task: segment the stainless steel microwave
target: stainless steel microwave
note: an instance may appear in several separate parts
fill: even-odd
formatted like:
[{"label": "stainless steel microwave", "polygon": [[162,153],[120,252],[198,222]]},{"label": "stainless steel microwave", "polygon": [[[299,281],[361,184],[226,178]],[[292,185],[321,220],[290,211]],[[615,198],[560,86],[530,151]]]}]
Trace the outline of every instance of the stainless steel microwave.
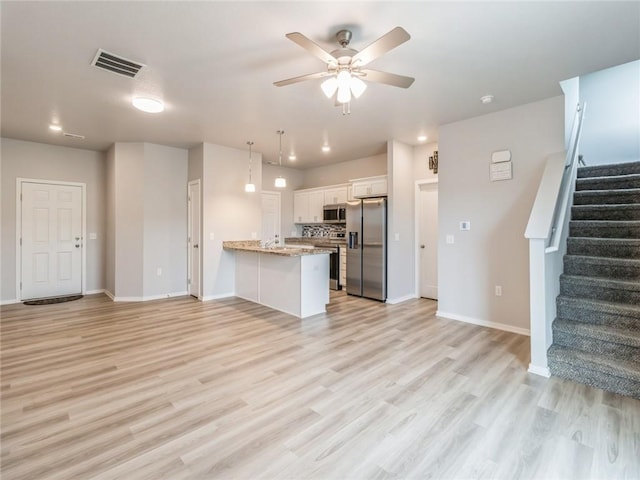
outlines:
[{"label": "stainless steel microwave", "polygon": [[323,223],[346,223],[346,204],[333,204],[331,205],[325,205],[323,208]]}]

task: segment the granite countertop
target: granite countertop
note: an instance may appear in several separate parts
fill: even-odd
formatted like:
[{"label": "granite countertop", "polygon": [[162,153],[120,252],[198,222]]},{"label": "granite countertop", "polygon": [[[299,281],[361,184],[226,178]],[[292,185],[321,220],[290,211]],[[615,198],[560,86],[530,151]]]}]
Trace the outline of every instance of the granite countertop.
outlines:
[{"label": "granite countertop", "polygon": [[227,250],[231,250],[248,251],[260,253],[264,253],[291,257],[296,256],[330,254],[330,250],[325,250],[318,248],[308,248],[286,245],[286,241],[284,246],[262,247],[259,240],[246,240],[242,241],[223,241],[223,248]]},{"label": "granite countertop", "polygon": [[294,245],[292,244],[311,245],[325,245],[346,246],[347,242],[345,238],[314,237],[286,237],[285,240],[285,244]]}]

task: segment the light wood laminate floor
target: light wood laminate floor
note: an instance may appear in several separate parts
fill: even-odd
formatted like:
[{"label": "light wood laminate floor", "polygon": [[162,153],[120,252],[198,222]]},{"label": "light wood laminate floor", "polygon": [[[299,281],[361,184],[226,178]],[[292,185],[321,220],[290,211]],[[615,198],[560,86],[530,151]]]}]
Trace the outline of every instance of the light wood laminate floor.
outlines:
[{"label": "light wood laminate floor", "polygon": [[44,306],[7,305],[1,309],[2,372],[1,479],[302,479],[471,478],[502,479],[640,479],[640,402],[572,382],[528,374],[529,337],[434,317],[436,302],[418,299],[393,306],[334,293],[327,314],[302,320],[238,299],[201,303],[189,297],[142,303],[113,303],[102,294],[63,304]]}]

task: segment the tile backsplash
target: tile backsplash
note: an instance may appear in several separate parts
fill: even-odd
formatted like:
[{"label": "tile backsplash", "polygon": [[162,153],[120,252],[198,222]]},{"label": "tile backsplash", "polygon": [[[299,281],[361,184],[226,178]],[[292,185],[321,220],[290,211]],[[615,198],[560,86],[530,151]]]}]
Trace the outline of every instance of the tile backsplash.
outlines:
[{"label": "tile backsplash", "polygon": [[302,225],[302,237],[329,237],[333,234],[339,233],[343,233],[347,230],[344,225],[328,224],[323,224],[319,225]]}]

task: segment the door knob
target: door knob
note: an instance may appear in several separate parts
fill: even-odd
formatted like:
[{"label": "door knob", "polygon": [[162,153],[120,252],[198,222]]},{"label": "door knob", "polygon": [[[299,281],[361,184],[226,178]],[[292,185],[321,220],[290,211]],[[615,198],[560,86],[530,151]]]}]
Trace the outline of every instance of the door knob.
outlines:
[{"label": "door knob", "polygon": [[423,249],[425,248],[425,245],[420,245],[420,248]]},{"label": "door knob", "polygon": [[198,248],[200,246],[198,244],[194,244],[194,248]]},{"label": "door knob", "polygon": [[76,248],[80,248],[80,244],[75,244],[75,246]]}]

